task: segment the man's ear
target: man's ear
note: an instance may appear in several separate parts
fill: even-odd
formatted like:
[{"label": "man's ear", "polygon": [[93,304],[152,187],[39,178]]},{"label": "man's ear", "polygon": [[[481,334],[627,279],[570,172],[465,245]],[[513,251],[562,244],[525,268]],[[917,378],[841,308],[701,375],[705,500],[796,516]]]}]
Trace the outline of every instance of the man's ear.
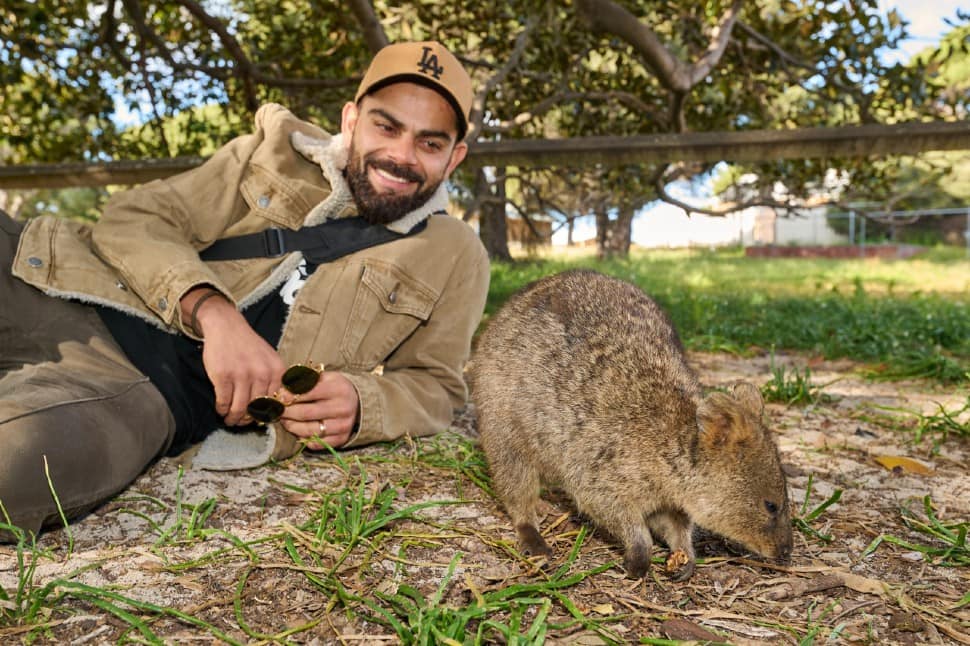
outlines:
[{"label": "man's ear", "polygon": [[468,150],[468,144],[462,141],[456,144],[452,152],[445,176],[446,180],[454,170],[466,157]]},{"label": "man's ear", "polygon": [[346,141],[350,141],[359,116],[359,110],[357,104],[353,102],[346,102],[342,110],[341,123],[341,131]]}]

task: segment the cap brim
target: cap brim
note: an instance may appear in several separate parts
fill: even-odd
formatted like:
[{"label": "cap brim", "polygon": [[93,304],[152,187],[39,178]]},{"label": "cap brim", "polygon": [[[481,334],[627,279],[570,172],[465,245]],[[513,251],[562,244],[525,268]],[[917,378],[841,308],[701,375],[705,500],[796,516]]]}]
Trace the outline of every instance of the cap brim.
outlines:
[{"label": "cap brim", "polygon": [[447,101],[456,115],[457,133],[457,141],[461,141],[465,137],[468,127],[467,119],[458,101],[446,88],[423,75],[406,73],[389,76],[374,83],[360,93],[358,101],[365,96],[378,91],[383,88],[396,83],[405,82],[414,83],[426,87],[435,91]]}]

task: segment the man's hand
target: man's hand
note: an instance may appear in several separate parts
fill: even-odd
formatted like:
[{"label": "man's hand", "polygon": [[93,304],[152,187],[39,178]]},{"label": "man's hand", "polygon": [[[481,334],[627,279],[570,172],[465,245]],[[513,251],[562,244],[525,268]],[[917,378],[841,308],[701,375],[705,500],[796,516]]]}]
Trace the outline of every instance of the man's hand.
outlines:
[{"label": "man's hand", "polygon": [[299,396],[296,402],[287,407],[280,422],[285,429],[299,437],[312,440],[307,443],[307,447],[313,450],[323,449],[325,445],[335,448],[342,446],[348,442],[356,424],[359,407],[359,397],[352,383],[340,372],[323,372],[315,387],[309,392]]},{"label": "man's hand", "polygon": [[[286,368],[276,350],[254,331],[242,315],[230,301],[220,295],[207,298],[195,312],[196,332],[204,338],[203,363],[207,374],[215,389],[216,409],[229,427],[252,422],[246,413],[246,406],[253,398],[273,393],[281,387],[281,376]],[[190,291],[179,301],[183,312],[192,312],[196,302],[213,288],[201,287]]]}]

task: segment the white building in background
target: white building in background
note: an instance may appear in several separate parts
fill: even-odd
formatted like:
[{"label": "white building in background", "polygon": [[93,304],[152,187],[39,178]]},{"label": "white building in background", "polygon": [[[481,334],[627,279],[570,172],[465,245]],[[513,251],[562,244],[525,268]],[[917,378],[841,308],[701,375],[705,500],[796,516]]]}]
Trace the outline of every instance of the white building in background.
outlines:
[{"label": "white building in background", "polygon": [[847,236],[837,234],[829,225],[823,208],[811,208],[802,210],[790,216],[777,216],[774,210],[768,207],[754,207],[722,216],[713,216],[694,214],[689,217],[676,207],[659,208],[640,214],[634,223],[633,240],[639,245],[647,247],[667,247],[788,245],[823,245],[842,244],[847,242]]},{"label": "white building in background", "polygon": [[[671,248],[772,245],[778,246],[797,245],[822,245],[845,244],[848,236],[840,235],[829,227],[825,214],[825,208],[811,208],[798,211],[798,215],[778,217],[770,207],[754,207],[720,216],[694,214],[689,217],[678,207],[662,203],[643,210],[635,216],[632,227],[632,242],[638,246],[650,248]],[[575,243],[580,243],[595,238],[595,229],[591,218],[584,218],[577,222],[573,237]],[[560,230],[553,237],[553,245],[566,245],[566,230]]]},{"label": "white building in background", "polygon": [[[793,210],[788,214],[780,216],[770,207],[753,207],[719,216],[712,216],[695,213],[688,216],[682,208],[658,200],[648,205],[635,215],[632,226],[631,239],[635,245],[651,248],[681,248],[685,247],[823,245],[842,244],[848,241],[847,236],[837,234],[828,224],[825,207],[807,206]],[[706,180],[695,183],[681,181],[673,182],[667,186],[668,191],[681,202],[719,211],[731,197],[730,192],[719,197],[711,196],[709,175]],[[581,243],[595,238],[595,228],[591,217],[577,220],[573,236],[574,242]],[[828,172],[825,179],[825,194],[837,194],[847,181],[834,172]],[[786,188],[780,183],[776,183],[773,198],[780,202],[786,197]],[[566,231],[561,229],[553,237],[553,245],[566,245]],[[751,175],[740,178],[736,190],[745,192],[744,183],[756,179]]]}]

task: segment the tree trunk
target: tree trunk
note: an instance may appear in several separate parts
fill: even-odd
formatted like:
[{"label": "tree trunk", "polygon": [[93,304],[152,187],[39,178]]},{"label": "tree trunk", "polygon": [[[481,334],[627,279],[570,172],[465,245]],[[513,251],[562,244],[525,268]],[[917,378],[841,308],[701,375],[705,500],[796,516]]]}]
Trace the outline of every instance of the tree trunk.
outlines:
[{"label": "tree trunk", "polygon": [[629,255],[631,240],[632,223],[634,208],[627,206],[619,207],[617,219],[610,220],[606,206],[597,209],[595,213],[596,223],[597,255],[600,260],[617,257],[624,258]]},{"label": "tree trunk", "polygon": [[[506,202],[506,195],[504,179],[499,180],[492,184],[488,181],[483,169],[479,169],[476,175],[475,192],[481,205],[479,213],[479,235],[491,260],[511,261],[511,256],[508,245],[507,223],[505,210]],[[498,177],[504,178],[504,171],[496,173]]]}]

